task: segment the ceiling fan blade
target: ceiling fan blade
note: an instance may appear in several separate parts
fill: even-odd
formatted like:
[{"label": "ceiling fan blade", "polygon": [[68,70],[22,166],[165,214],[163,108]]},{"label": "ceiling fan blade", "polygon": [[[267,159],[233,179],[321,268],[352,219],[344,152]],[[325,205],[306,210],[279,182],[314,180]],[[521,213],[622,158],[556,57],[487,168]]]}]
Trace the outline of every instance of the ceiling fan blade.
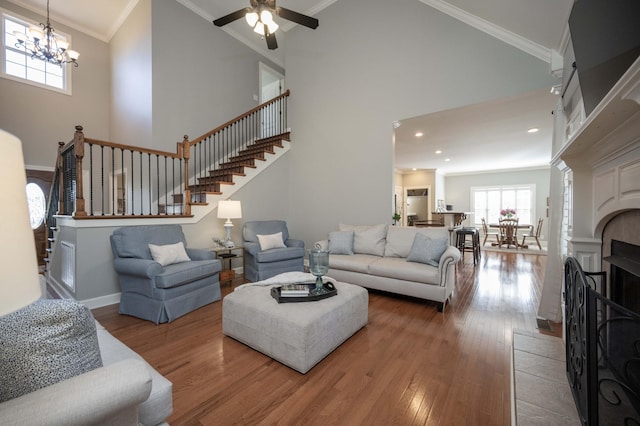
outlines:
[{"label": "ceiling fan blade", "polygon": [[243,18],[250,11],[254,10],[248,7],[243,9],[236,11],[223,17],[217,19],[213,21],[213,24],[219,27],[221,27],[239,19]]},{"label": "ceiling fan blade", "polygon": [[267,32],[265,35],[265,37],[267,44],[269,50],[274,50],[278,48],[278,47],[275,35]]},{"label": "ceiling fan blade", "polygon": [[316,29],[318,27],[319,23],[318,19],[304,15],[299,13],[279,6],[276,10],[277,15],[284,19],[294,22],[312,29]]}]

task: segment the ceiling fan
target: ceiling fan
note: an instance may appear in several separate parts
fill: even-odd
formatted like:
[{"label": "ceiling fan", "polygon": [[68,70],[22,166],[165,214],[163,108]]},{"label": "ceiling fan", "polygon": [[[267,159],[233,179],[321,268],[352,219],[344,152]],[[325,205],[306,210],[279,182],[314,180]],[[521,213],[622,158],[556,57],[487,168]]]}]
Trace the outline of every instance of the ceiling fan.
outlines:
[{"label": "ceiling fan", "polygon": [[244,17],[249,25],[253,28],[255,32],[264,36],[270,50],[277,49],[278,45],[276,40],[275,33],[279,26],[272,18],[276,15],[285,19],[315,30],[319,24],[318,19],[281,7],[276,7],[276,0],[250,0],[251,7],[247,7],[217,19],[213,21],[214,25],[221,27],[239,19]]}]

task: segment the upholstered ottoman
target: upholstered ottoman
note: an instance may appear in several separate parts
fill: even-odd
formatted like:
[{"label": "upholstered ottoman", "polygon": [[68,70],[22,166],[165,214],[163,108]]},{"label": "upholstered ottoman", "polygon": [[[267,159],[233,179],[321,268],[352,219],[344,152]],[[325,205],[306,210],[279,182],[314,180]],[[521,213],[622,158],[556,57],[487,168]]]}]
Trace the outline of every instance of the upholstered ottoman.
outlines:
[{"label": "upholstered ottoman", "polygon": [[314,302],[284,303],[279,304],[270,294],[271,286],[245,286],[227,295],[223,300],[223,333],[304,374],[368,322],[368,294],[365,288],[358,286],[339,282],[334,284],[339,292],[336,296]]}]

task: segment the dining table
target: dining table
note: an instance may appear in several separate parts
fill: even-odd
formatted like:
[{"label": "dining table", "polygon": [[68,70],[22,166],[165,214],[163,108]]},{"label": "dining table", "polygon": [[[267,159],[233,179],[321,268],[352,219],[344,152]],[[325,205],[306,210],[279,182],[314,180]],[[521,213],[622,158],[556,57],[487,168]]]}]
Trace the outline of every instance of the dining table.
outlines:
[{"label": "dining table", "polygon": [[[517,234],[508,236],[503,242],[502,240],[502,245],[507,245],[508,249],[510,245],[514,245],[517,248],[528,248],[528,244],[522,244],[518,242],[518,238]],[[520,224],[516,225],[517,230],[523,229],[533,230],[533,225],[529,224]],[[491,223],[487,225],[490,228],[495,228],[499,229],[501,224],[495,223]],[[491,245],[494,246],[500,246],[501,244],[497,242],[492,242]]]}]

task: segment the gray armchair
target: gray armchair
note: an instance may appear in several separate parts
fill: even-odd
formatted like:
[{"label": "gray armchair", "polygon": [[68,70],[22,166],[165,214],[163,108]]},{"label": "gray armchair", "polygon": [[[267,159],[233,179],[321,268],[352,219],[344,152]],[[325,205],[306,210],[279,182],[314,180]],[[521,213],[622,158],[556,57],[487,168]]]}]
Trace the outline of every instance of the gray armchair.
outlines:
[{"label": "gray armchair", "polygon": [[[246,222],[243,226],[243,243],[245,251],[244,258],[245,262],[244,269],[244,277],[248,280],[253,282],[267,279],[284,272],[304,271],[304,241],[290,238],[285,221],[271,220],[268,221],[254,221]],[[268,249],[263,251],[260,246],[258,235],[270,235],[282,232],[282,239],[286,247]]]},{"label": "gray armchair", "polygon": [[[110,237],[114,266],[119,278],[121,293],[119,313],[131,315],[157,323],[170,322],[183,315],[221,298],[219,279],[221,264],[212,251],[186,248],[186,241],[180,225],[151,225],[119,228]],[[148,244],[160,246],[178,243],[182,242],[186,249],[186,253],[191,260],[164,266],[153,260]]]}]

